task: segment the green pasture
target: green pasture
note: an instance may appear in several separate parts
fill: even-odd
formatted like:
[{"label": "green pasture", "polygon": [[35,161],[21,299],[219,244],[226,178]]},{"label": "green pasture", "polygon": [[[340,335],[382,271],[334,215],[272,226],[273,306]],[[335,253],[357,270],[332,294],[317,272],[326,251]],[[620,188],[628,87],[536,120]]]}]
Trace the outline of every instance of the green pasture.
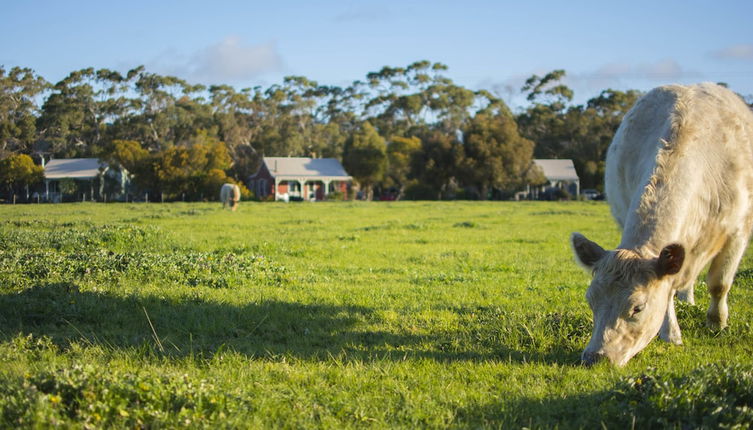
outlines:
[{"label": "green pasture", "polygon": [[677,305],[685,345],[678,347],[655,340],[623,369],[602,364],[590,369],[579,366],[579,355],[590,337],[591,315],[583,295],[590,278],[574,264],[568,242],[570,232],[579,231],[610,249],[619,242],[619,233],[604,202],[545,202],[243,203],[237,213],[224,211],[215,203],[6,205],[0,208],[0,428],[49,427],[364,428],[642,428],[751,427],[753,418],[753,263],[750,255],[744,259],[730,297],[730,328],[714,334],[703,325],[708,299],[703,279],[698,280],[696,305]]}]

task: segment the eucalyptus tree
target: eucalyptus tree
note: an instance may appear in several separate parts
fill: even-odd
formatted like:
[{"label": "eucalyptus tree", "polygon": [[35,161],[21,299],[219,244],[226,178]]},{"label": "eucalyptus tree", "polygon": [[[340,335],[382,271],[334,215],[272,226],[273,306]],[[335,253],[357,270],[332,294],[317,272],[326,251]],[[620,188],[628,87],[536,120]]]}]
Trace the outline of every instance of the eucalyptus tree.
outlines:
[{"label": "eucalyptus tree", "polygon": [[257,167],[260,154],[255,146],[255,141],[260,132],[264,115],[262,95],[260,87],[247,88],[237,91],[232,87],[227,85],[216,85],[209,88],[210,100],[215,124],[218,129],[218,136],[226,145],[232,161],[231,171],[233,176],[244,179],[253,173]]},{"label": "eucalyptus tree", "polygon": [[573,91],[560,82],[565,76],[564,70],[556,70],[541,77],[535,75],[528,79],[522,90],[528,93],[527,97],[533,104],[517,117],[521,133],[526,137],[536,142],[534,156],[541,158],[568,158],[572,159],[584,187],[602,188],[605,157],[607,149],[624,115],[632,106],[640,95],[636,90],[620,91],[609,89],[603,91],[584,105],[572,105]]},{"label": "eucalyptus tree", "polygon": [[584,188],[602,188],[607,150],[624,116],[642,94],[636,90],[621,91],[608,89],[602,91],[599,95],[587,101],[586,106],[574,106],[569,108],[565,116],[566,127],[569,131],[569,143],[565,149],[565,157],[572,158]]},{"label": "eucalyptus tree", "polygon": [[430,187],[437,199],[449,197],[451,183],[455,182],[460,173],[461,162],[464,158],[464,148],[455,135],[444,133],[438,130],[429,130],[426,134],[421,136],[421,149],[415,153],[411,159],[412,169],[412,175],[425,185]]},{"label": "eucalyptus tree", "polygon": [[210,130],[213,125],[211,106],[201,97],[206,88],[202,85],[192,85],[182,79],[172,76],[164,76],[146,72],[143,66],[128,72],[128,78],[132,80],[136,96],[132,101],[134,113],[130,119],[130,126],[134,133],[127,138],[139,141],[152,151],[162,150],[177,144],[186,143],[200,129]]},{"label": "eucalyptus tree", "polygon": [[41,95],[49,86],[48,82],[29,68],[14,67],[9,70],[0,65],[0,158],[5,152],[15,151],[30,152],[31,147],[37,137],[36,120],[39,111],[38,102]]},{"label": "eucalyptus tree", "polygon": [[482,200],[488,199],[493,188],[509,191],[513,191],[522,186],[533,164],[532,160],[534,143],[519,134],[514,117],[506,106],[501,105],[494,109],[486,109],[481,111],[468,121],[463,130],[463,157],[461,162],[460,175],[462,183],[474,187]]},{"label": "eucalyptus tree", "polygon": [[437,111],[448,107],[441,102],[451,99],[448,97],[442,98],[441,95],[448,86],[452,86],[452,82],[441,74],[448,69],[444,64],[431,62],[423,60],[415,62],[405,67],[395,67],[385,66],[380,71],[367,73],[367,82],[358,84],[367,86],[368,99],[363,102],[363,117],[373,122],[384,136],[408,136],[413,129],[434,121],[438,115]]},{"label": "eucalyptus tree", "polygon": [[372,200],[374,185],[383,180],[387,165],[387,146],[385,141],[370,123],[364,122],[358,130],[349,136],[345,144],[343,160],[345,168],[357,181],[363,189],[367,200]]},{"label": "eucalyptus tree", "polygon": [[415,136],[409,137],[393,136],[388,143],[386,152],[388,163],[385,179],[385,186],[389,187],[393,187],[397,189],[397,200],[401,199],[405,192],[406,187],[410,184],[413,179],[412,168],[413,161],[421,149],[421,140]]},{"label": "eucalyptus tree", "polygon": [[37,124],[43,137],[51,146],[51,150],[56,156],[71,157],[92,155],[95,151],[94,146],[98,144],[101,137],[100,123],[95,98],[94,80],[96,76],[94,68],[86,68],[71,73],[62,80],[55,84],[51,92],[42,107],[42,112]]},{"label": "eucalyptus tree", "polygon": [[566,75],[565,70],[555,70],[541,77],[535,74],[527,80],[521,90],[526,93],[531,105],[516,118],[522,135],[536,143],[534,154],[537,158],[564,158],[567,144],[570,139],[569,132],[565,119],[567,109],[573,97],[573,91],[568,87],[560,82]]}]

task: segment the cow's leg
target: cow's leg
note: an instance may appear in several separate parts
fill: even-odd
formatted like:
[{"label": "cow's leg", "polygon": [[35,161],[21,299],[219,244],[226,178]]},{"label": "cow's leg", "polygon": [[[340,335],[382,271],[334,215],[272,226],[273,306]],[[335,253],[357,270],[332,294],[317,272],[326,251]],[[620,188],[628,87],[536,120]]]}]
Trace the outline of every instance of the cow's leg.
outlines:
[{"label": "cow's leg", "polygon": [[674,292],[668,303],[664,320],[659,333],[660,338],[665,341],[673,344],[680,345],[682,344],[681,331],[677,319],[674,307]]},{"label": "cow's leg", "polygon": [[714,330],[720,330],[726,327],[728,315],[727,296],[739,263],[746,248],[748,238],[739,236],[731,238],[718,255],[714,257],[710,266],[707,278],[707,282],[711,298],[711,302],[707,314],[707,325]]},{"label": "cow's leg", "polygon": [[677,298],[690,304],[693,305],[695,304],[694,295],[694,286],[691,282],[686,288],[681,289],[677,291]]}]

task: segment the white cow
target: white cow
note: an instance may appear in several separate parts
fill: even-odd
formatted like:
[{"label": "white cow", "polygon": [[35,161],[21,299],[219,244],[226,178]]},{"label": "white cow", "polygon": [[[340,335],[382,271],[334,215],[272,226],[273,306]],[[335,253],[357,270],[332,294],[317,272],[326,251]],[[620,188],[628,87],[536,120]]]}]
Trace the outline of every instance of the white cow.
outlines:
[{"label": "white cow", "polygon": [[229,183],[226,183],[222,185],[220,192],[220,199],[224,207],[229,206],[232,211],[236,210],[241,197],[240,189],[238,185]]},{"label": "white cow", "polygon": [[592,338],[581,356],[584,363],[591,364],[605,357],[617,365],[623,365],[646,346],[657,333],[666,341],[681,345],[681,336],[674,309],[674,295],[693,302],[693,285],[701,270],[710,262],[707,280],[711,301],[707,314],[707,324],[714,330],[725,328],[728,319],[727,295],[742,255],[747,246],[753,224],[753,113],[737,95],[719,85],[706,83],[692,86],[665,86],[653,90],[640,99],[624,118],[608,151],[605,180],[607,197],[614,217],[623,229],[621,242],[615,251],[607,251],[575,232],[570,239],[578,262],[594,275],[586,296],[595,318]]}]

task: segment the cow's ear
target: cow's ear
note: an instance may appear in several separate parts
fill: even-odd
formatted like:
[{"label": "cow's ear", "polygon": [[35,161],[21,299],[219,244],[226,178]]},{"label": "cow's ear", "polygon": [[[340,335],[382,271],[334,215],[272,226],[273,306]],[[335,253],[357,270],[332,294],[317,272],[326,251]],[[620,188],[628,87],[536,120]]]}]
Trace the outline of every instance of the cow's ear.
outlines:
[{"label": "cow's ear", "polygon": [[659,278],[663,277],[667,275],[672,275],[678,273],[681,269],[683,265],[685,257],[685,251],[683,246],[679,244],[672,244],[663,248],[656,262],[656,273]]},{"label": "cow's ear", "polygon": [[606,254],[606,251],[596,243],[589,240],[578,232],[571,234],[571,244],[578,264],[586,270],[592,271],[594,264]]}]

